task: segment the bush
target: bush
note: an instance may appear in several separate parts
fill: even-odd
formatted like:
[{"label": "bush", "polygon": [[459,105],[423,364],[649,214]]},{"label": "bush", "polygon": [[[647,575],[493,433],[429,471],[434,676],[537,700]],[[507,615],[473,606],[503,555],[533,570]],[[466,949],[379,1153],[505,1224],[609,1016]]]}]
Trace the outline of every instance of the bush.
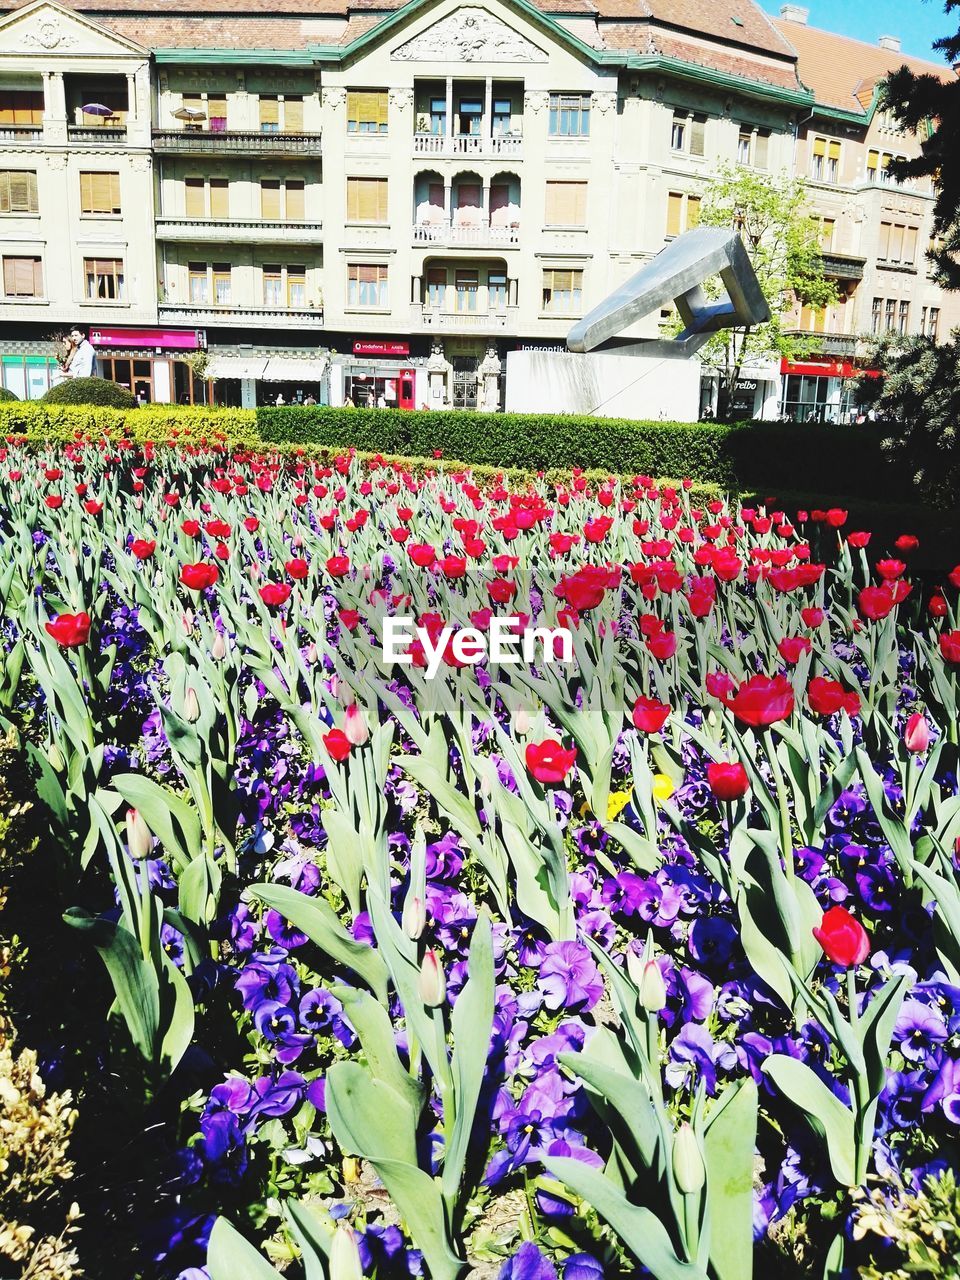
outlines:
[{"label": "bush", "polygon": [[136,398],[128,391],[110,380],[95,377],[66,379],[52,387],[41,398],[41,403],[106,406],[121,408],[137,408]]},{"label": "bush", "polygon": [[6,388],[0,386],[0,402],[19,401],[19,398],[13,392]]}]

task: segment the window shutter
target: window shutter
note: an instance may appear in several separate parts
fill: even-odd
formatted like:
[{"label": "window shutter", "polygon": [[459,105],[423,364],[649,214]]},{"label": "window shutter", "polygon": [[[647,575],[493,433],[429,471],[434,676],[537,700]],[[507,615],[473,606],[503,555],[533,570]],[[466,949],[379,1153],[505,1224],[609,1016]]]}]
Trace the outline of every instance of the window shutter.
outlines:
[{"label": "window shutter", "polygon": [[284,101],[284,133],[302,133],[304,128],[303,101],[301,96],[295,97],[286,97]]},{"label": "window shutter", "polygon": [[905,226],[897,224],[893,226],[891,235],[890,256],[892,261],[897,262],[902,262]]},{"label": "window shutter", "polygon": [[547,183],[547,213],[546,220],[548,225],[565,226],[581,226],[585,225],[586,205],[586,183],[576,182],[557,181]]},{"label": "window shutter", "polygon": [[769,160],[769,149],[770,133],[761,130],[756,133],[754,144],[754,167],[759,168],[767,168]]},{"label": "window shutter", "polygon": [[668,197],[666,236],[679,236],[681,225],[683,197],[681,193],[669,192]]},{"label": "window shutter", "polygon": [[349,178],[348,183],[348,221],[387,221],[387,180],[376,178]]},{"label": "window shutter", "polygon": [[348,91],[347,96],[347,115],[348,127],[359,124],[361,118],[360,111],[360,101],[363,95],[355,91]]},{"label": "window shutter", "polygon": [[701,197],[692,195],[687,197],[687,206],[686,229],[689,230],[696,228],[699,224],[700,219]]},{"label": "window shutter", "polygon": [[281,217],[280,180],[261,180],[261,218],[278,221]]},{"label": "window shutter", "polygon": [[305,185],[303,180],[292,180],[288,179],[286,183],[286,203],[285,214],[287,220],[296,221],[303,221],[305,216]]},{"label": "window shutter", "polygon": [[690,154],[696,156],[703,156],[705,153],[705,130],[706,122],[705,118],[694,116],[691,123]]},{"label": "window shutter", "polygon": [[229,183],[227,179],[216,178],[210,180],[210,216],[216,218],[229,218]]},{"label": "window shutter", "polygon": [[817,137],[814,141],[813,150],[813,155],[823,157],[826,155],[826,139]]},{"label": "window shutter", "polygon": [[207,112],[208,128],[218,131],[222,131],[226,128],[227,110],[227,99],[225,95],[208,95],[207,104]]},{"label": "window shutter", "polygon": [[891,224],[883,221],[880,225],[880,232],[878,254],[879,260],[888,260],[889,254]]},{"label": "window shutter", "polygon": [[38,212],[36,173],[32,171],[10,170],[0,172],[0,213]]},{"label": "window shutter", "polygon": [[876,170],[878,168],[879,160],[879,152],[876,150],[870,150],[868,153],[867,166],[868,170],[872,169]]},{"label": "window shutter", "polygon": [[188,218],[203,218],[206,214],[204,180],[200,178],[187,178],[184,183],[185,199],[185,213]]},{"label": "window shutter", "polygon": [[276,96],[269,97],[261,96],[259,100],[259,117],[261,125],[279,125],[279,103]]},{"label": "window shutter", "polygon": [[903,261],[910,265],[914,265],[916,261],[916,257],[918,237],[918,228],[913,227],[909,227],[905,230],[903,254]]},{"label": "window shutter", "polygon": [[380,91],[375,95],[376,99],[376,114],[375,118],[379,129],[385,132],[388,127],[389,106],[388,93],[384,91]]},{"label": "window shutter", "polygon": [[42,270],[40,259],[32,258],[5,257],[3,261],[4,291],[7,296],[43,297]]},{"label": "window shutter", "polygon": [[839,161],[841,154],[841,143],[838,141],[829,141],[828,155],[831,160]]}]

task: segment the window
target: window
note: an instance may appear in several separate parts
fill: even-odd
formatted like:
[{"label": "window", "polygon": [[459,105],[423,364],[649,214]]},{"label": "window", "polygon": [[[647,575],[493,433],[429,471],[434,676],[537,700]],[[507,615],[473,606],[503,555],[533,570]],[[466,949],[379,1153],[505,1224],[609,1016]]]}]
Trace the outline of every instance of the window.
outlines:
[{"label": "window", "polygon": [[85,296],[91,300],[122,300],[124,296],[124,269],[123,260],[84,258]]},{"label": "window", "polygon": [[215,305],[220,306],[230,305],[231,299],[231,266],[227,263],[213,263],[213,298]]},{"label": "window", "polygon": [[285,183],[285,216],[288,221],[303,221],[305,217],[305,183],[303,179],[287,179]]},{"label": "window", "polygon": [[347,222],[386,222],[388,218],[387,198],[388,194],[388,183],[386,178],[347,178]]},{"label": "window", "polygon": [[263,291],[262,289],[263,304],[265,308],[279,309],[281,305],[282,289],[282,268],[278,265],[264,265],[262,269]]},{"label": "window", "polygon": [[482,128],[483,104],[479,99],[460,99],[458,109],[458,132],[460,136],[479,136]]},{"label": "window", "polygon": [[455,273],[455,310],[460,313],[469,312],[475,312],[477,308],[479,277],[478,271],[473,269],[457,269]]},{"label": "window", "polygon": [[915,265],[919,228],[881,221],[878,248],[878,261],[911,266]]},{"label": "window", "polygon": [[904,240],[905,226],[898,224],[894,224],[891,229],[889,254],[891,261],[898,263],[902,261]]},{"label": "window", "polygon": [[543,273],[542,300],[542,311],[553,314],[578,314],[581,310],[583,273],[583,269],[545,269]]},{"label": "window", "polygon": [[189,300],[191,304],[204,305],[209,302],[209,284],[207,263],[190,262],[188,266],[189,286]]},{"label": "window", "polygon": [[914,266],[916,262],[916,258],[919,229],[911,227],[906,227],[904,233],[904,239],[902,261],[905,265]]},{"label": "window", "polygon": [[890,174],[889,169],[891,162],[895,160],[900,161],[906,158],[901,155],[895,155],[877,150],[870,150],[867,155],[866,174],[866,182],[871,183],[889,184],[895,181]]},{"label": "window", "polygon": [[546,183],[546,203],[545,224],[549,226],[582,227],[586,225],[586,209],[587,183],[576,181],[548,181]]},{"label": "window", "polygon": [[882,317],[883,299],[874,297],[872,304],[872,321],[871,332],[874,334],[880,334],[882,325]]},{"label": "window", "polygon": [[38,213],[38,201],[36,172],[24,170],[0,170],[0,214]]},{"label": "window", "polygon": [[692,115],[686,112],[674,111],[671,130],[671,146],[673,150],[686,152],[692,156],[705,156],[705,135],[707,119],[706,115],[698,114]]},{"label": "window", "polygon": [[211,218],[227,219],[229,215],[229,181],[224,178],[211,178],[209,185],[210,213]]},{"label": "window", "polygon": [[283,132],[287,134],[298,134],[304,132],[304,122],[303,99],[302,95],[288,96],[283,99]]},{"label": "window", "polygon": [[814,224],[818,242],[821,253],[829,253],[833,248],[836,225],[835,219],[821,216],[814,216],[812,220]]},{"label": "window", "polygon": [[807,305],[801,307],[800,327],[804,332],[824,333],[826,329],[827,312],[825,308],[817,308]]},{"label": "window", "polygon": [[752,144],[753,138],[752,131],[741,129],[739,134],[737,158],[739,163],[745,165],[750,165],[752,153]]},{"label": "window", "polygon": [[386,91],[365,92],[351,91],[347,95],[347,128],[349,133],[363,133],[386,134],[388,130],[388,95]]},{"label": "window", "polygon": [[932,306],[929,310],[927,331],[927,335],[934,341],[938,341],[938,330],[940,309]]},{"label": "window", "polygon": [[812,147],[810,175],[814,180],[834,184],[839,181],[839,171],[841,152],[841,142],[815,136]]},{"label": "window", "polygon": [[506,99],[493,99],[492,106],[492,127],[493,137],[502,136],[511,132],[512,122],[512,104],[510,98]]},{"label": "window", "polygon": [[590,104],[590,94],[573,94],[551,93],[549,103],[549,136],[584,137],[589,136]]},{"label": "window", "polygon": [[673,238],[685,230],[690,230],[699,225],[701,197],[675,192],[669,192],[668,196],[666,238]]},{"label": "window", "polygon": [[279,132],[280,128],[279,100],[277,96],[260,96],[259,103],[259,112],[260,132],[265,133],[274,133]]},{"label": "window", "polygon": [[207,121],[209,132],[225,132],[227,128],[227,100],[225,95],[208,95],[207,102]]},{"label": "window", "polygon": [[388,268],[386,264],[349,264],[348,269],[348,305],[360,307],[373,307],[385,309],[388,305]]},{"label": "window", "polygon": [[287,266],[287,287],[286,292],[288,309],[306,309],[306,268],[302,266]]},{"label": "window", "polygon": [[262,180],[260,184],[261,200],[261,217],[265,220],[281,220],[281,184],[279,179]]},{"label": "window", "polygon": [[203,178],[187,178],[184,183],[185,193],[185,210],[187,218],[203,218],[206,212],[205,184]]},{"label": "window", "polygon": [[430,105],[430,133],[435,136],[443,135],[446,131],[446,99],[439,98],[431,98]]},{"label": "window", "polygon": [[755,129],[748,125],[742,125],[739,133],[737,159],[740,164],[765,170],[768,166],[770,129]]},{"label": "window", "polygon": [[427,275],[427,297],[428,305],[432,307],[442,307],[444,303],[447,283],[447,268],[428,268]]},{"label": "window", "polygon": [[121,214],[120,191],[120,176],[118,172],[80,172],[81,200],[81,213],[85,215],[107,216]]},{"label": "window", "polygon": [[3,273],[4,295],[8,297],[27,297],[42,298],[44,294],[43,286],[42,265],[40,257],[12,257],[3,256]]},{"label": "window", "polygon": [[892,299],[887,299],[885,309],[885,328],[888,332],[895,330],[896,310],[896,301]]},{"label": "window", "polygon": [[488,305],[490,310],[502,309],[507,305],[508,289],[507,277],[505,271],[491,270],[488,274]]},{"label": "window", "polygon": [[0,127],[23,126],[42,126],[44,111],[44,95],[42,90],[30,91],[5,89],[0,91]]},{"label": "window", "polygon": [[907,334],[909,326],[909,313],[910,305],[909,301],[901,301],[899,307],[898,330],[900,334]]}]

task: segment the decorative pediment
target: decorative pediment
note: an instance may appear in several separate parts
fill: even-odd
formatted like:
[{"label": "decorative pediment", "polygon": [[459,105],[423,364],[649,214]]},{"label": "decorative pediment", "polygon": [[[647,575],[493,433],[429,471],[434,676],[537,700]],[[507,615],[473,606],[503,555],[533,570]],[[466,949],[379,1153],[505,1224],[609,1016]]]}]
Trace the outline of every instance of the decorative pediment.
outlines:
[{"label": "decorative pediment", "polygon": [[393,60],[459,63],[541,63],[549,61],[547,53],[486,9],[476,7],[463,7],[446,16],[394,50],[391,55]]},{"label": "decorative pediment", "polygon": [[147,56],[144,49],[86,18],[51,3],[41,2],[15,11],[0,21],[0,54],[55,56],[61,54],[68,56],[86,55],[99,56]]}]

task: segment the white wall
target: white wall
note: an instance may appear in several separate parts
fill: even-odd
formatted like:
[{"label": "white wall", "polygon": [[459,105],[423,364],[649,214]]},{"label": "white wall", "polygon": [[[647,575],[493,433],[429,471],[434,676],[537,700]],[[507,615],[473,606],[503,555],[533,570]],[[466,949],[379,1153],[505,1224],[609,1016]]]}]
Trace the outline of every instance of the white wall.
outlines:
[{"label": "white wall", "polygon": [[695,422],[698,418],[701,365],[699,360],[606,354],[577,354],[561,352],[517,351],[507,355],[506,412],[563,412],[611,417]]}]

